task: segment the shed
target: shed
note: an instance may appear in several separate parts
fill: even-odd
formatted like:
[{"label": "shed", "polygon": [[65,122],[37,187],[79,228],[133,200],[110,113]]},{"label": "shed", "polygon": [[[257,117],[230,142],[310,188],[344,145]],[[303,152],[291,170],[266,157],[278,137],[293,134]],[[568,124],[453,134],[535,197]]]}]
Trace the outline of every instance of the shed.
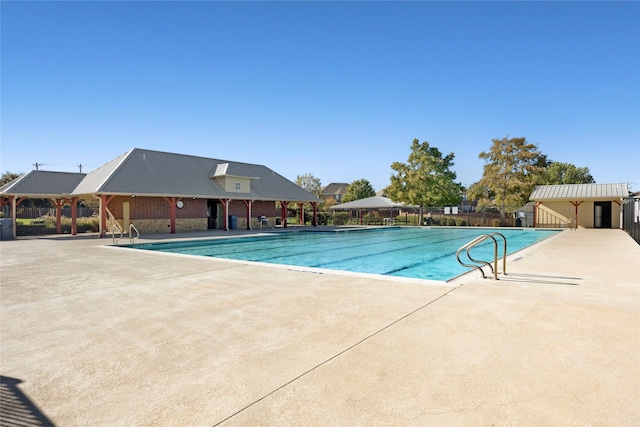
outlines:
[{"label": "shed", "polygon": [[621,201],[630,195],[627,183],[599,184],[593,184],[579,184],[545,185],[536,186],[529,199],[534,203],[534,226],[542,228],[568,226],[590,228],[620,228],[622,223],[621,214]]}]

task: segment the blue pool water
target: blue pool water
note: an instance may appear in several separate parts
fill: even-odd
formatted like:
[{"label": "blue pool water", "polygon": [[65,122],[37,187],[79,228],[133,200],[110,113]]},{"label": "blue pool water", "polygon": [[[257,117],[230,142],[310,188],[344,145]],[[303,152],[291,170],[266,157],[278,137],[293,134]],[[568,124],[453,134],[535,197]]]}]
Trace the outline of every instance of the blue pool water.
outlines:
[{"label": "blue pool water", "polygon": [[[454,228],[385,228],[351,231],[278,233],[265,236],[179,242],[130,245],[134,248],[191,255],[305,267],[309,267],[421,279],[445,281],[471,270],[457,263],[456,252],[462,245],[483,234],[497,231],[504,235],[508,242],[507,253],[510,254],[556,234],[557,230]],[[489,239],[471,250],[473,258],[489,260],[493,258],[494,244]],[[499,256],[503,255],[502,239],[498,239],[499,245]]]}]

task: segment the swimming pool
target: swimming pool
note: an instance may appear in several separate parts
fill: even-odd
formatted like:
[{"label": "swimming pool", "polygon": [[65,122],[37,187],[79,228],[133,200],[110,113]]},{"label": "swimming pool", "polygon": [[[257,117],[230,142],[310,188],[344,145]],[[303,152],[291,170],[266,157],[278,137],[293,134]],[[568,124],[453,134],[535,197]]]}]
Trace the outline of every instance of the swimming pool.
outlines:
[{"label": "swimming pool", "polygon": [[[470,270],[457,262],[455,253],[460,247],[480,235],[496,231],[504,235],[508,242],[507,254],[511,254],[556,234],[558,230],[520,229],[441,228],[395,228],[352,230],[348,231],[277,233],[252,237],[149,244],[135,244],[128,247],[139,249],[274,264],[325,269],[390,276],[443,281],[449,280]],[[492,260],[494,248],[491,239],[472,249],[471,253],[475,258]],[[499,255],[503,254],[502,243],[499,239]]]}]

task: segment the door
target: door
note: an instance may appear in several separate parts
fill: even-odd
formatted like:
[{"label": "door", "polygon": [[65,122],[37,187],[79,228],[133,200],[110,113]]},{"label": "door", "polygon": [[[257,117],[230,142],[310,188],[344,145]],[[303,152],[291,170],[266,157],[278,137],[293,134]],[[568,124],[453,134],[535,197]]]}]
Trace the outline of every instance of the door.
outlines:
[{"label": "door", "polygon": [[123,226],[124,231],[127,232],[129,231],[130,221],[130,202],[123,202],[122,210],[123,216],[122,224]]},{"label": "door", "polygon": [[218,217],[217,210],[217,204],[215,200],[213,200],[209,199],[208,201],[207,199],[207,209],[208,229],[216,229],[217,215]]},{"label": "door", "polygon": [[612,204],[611,200],[606,202],[594,202],[594,228],[611,228],[612,210]]},{"label": "door", "polygon": [[216,203],[216,222],[217,220],[216,228],[220,229],[224,228],[224,223],[225,225],[224,218],[224,206],[220,203]]}]

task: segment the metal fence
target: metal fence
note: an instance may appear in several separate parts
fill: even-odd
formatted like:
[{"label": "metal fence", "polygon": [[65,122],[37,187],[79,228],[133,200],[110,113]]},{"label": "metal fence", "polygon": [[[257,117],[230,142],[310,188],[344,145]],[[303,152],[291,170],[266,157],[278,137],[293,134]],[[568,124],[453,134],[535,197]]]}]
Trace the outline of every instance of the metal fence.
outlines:
[{"label": "metal fence", "polygon": [[623,229],[640,245],[640,199],[635,198],[633,199],[626,199],[623,203],[622,210],[623,208]]},{"label": "metal fence", "polygon": [[[16,236],[29,236],[55,234],[57,233],[56,218],[56,207],[24,207],[18,206],[16,210]],[[71,233],[71,206],[65,206],[61,208],[61,233],[66,234]],[[98,210],[86,207],[77,207],[77,219],[90,218],[97,215]],[[85,221],[78,221],[80,222],[77,226],[77,232],[80,233],[95,231],[96,226]],[[3,206],[2,211],[3,217],[7,218],[11,216],[11,210],[10,206]]]}]

